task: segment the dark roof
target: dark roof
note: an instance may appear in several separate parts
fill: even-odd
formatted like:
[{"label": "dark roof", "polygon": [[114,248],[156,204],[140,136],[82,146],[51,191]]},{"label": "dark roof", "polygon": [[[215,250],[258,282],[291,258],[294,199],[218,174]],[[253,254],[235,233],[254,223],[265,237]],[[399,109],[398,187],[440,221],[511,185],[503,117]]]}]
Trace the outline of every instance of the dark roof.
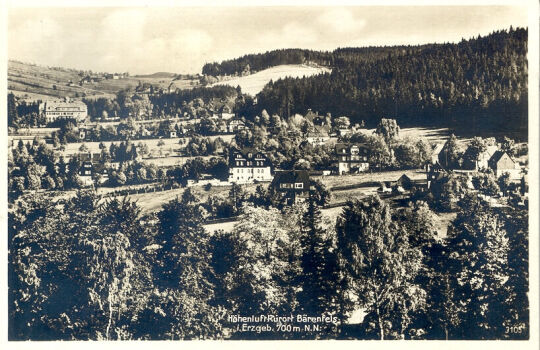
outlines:
[{"label": "dark roof", "polygon": [[272,185],[279,188],[279,184],[284,183],[304,183],[304,187],[303,190],[309,190],[310,182],[310,177],[308,171],[304,170],[290,170],[288,171],[277,171],[273,179]]},{"label": "dark roof", "polygon": [[403,174],[397,181],[398,183],[409,182],[409,184],[412,180],[405,174]]},{"label": "dark roof", "polygon": [[260,155],[266,159],[267,158],[264,152],[259,151],[254,148],[245,148],[241,149],[233,148],[230,153],[230,159],[234,159],[236,154],[240,153],[244,158],[248,159],[252,159],[256,157],[256,155]]},{"label": "dark roof", "polygon": [[365,144],[352,144],[340,143],[336,143],[335,146],[335,152],[338,153],[342,154],[343,153],[342,150],[345,149],[347,154],[351,153],[350,152],[351,147],[356,146],[360,149],[367,148],[369,147]]},{"label": "dark roof", "polygon": [[[506,153],[506,152],[499,150],[495,152],[494,153],[490,159],[489,162],[492,163],[497,163]],[[509,158],[511,159],[510,156]]]}]

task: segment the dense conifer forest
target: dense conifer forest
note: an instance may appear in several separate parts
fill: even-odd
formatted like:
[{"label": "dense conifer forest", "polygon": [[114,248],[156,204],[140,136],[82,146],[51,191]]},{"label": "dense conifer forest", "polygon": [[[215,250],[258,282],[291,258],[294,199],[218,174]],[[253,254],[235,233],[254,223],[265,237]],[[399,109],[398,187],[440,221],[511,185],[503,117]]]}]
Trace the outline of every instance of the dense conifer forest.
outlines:
[{"label": "dense conifer forest", "polygon": [[489,35],[455,43],[389,47],[343,48],[330,52],[317,52],[306,50],[280,50],[258,55],[249,55],[233,60],[204,65],[204,74],[237,74],[245,70],[248,65],[252,72],[275,65],[311,62],[332,67],[332,73],[305,78],[288,78],[269,83],[258,96],[258,103],[252,107],[242,110],[247,116],[259,114],[263,110],[285,116],[295,113],[304,113],[309,108],[324,113],[329,112],[335,116],[345,115],[350,117],[352,122],[365,121],[367,126],[375,126],[382,117],[394,117],[402,126],[417,125],[444,126],[475,133],[513,133],[515,137],[526,138],[528,97],[527,92],[527,28],[496,31]]}]

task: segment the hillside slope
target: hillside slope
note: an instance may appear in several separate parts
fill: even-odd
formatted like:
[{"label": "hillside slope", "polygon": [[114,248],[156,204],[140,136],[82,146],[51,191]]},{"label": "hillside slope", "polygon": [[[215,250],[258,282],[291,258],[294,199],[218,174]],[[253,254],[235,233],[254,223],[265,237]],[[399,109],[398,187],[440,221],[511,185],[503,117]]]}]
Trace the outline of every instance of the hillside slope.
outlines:
[{"label": "hillside slope", "polygon": [[323,67],[316,67],[304,65],[281,65],[266,69],[250,75],[234,78],[212,84],[209,86],[224,85],[228,85],[234,87],[240,86],[243,93],[245,93],[254,96],[260,92],[268,82],[286,78],[296,78],[309,77],[315,75],[326,73],[331,73],[330,69]]},{"label": "hillside slope", "polygon": [[49,67],[9,60],[8,65],[8,92],[11,92],[27,101],[53,99],[68,96],[74,98],[97,98],[101,97],[112,98],[121,90],[128,89],[134,89],[140,84],[148,83],[158,88],[167,89],[172,81],[175,88],[185,89],[200,85],[198,79],[191,77],[180,77],[175,73],[159,72],[153,74],[137,76],[130,76],[119,79],[105,79],[95,82],[79,85],[80,80],[88,74],[80,70],[54,67]]},{"label": "hillside slope", "polygon": [[503,134],[513,132],[526,139],[528,124],[528,96],[527,29],[520,28],[494,32],[486,37],[479,37],[453,44],[434,44],[412,49],[397,48],[383,57],[366,59],[370,52],[366,49],[343,49],[340,54],[347,53],[348,59],[333,69],[332,74],[314,76],[303,79],[283,79],[267,85],[258,95],[258,104],[244,113],[252,116],[259,115],[263,109],[284,116],[305,112],[309,108],[324,113],[329,112],[336,116],[345,115],[350,117],[352,122],[365,121],[367,125],[373,127],[383,118],[395,118],[401,126],[428,126],[449,127],[479,134],[487,132]]}]

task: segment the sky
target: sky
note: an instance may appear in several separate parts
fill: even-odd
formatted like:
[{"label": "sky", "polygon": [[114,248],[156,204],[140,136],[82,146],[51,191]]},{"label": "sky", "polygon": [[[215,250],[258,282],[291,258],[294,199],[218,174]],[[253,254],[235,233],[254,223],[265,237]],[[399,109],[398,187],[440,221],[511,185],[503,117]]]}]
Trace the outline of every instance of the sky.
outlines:
[{"label": "sky", "polygon": [[258,53],[281,48],[300,48],[318,50],[332,50],[338,47],[377,46],[403,44],[418,44],[434,42],[456,42],[479,35],[485,35],[495,30],[527,25],[527,8],[502,6],[387,6],[319,7],[311,6],[273,7],[168,7],[151,8],[139,7],[103,8],[10,8],[8,14],[8,58],[36,64],[108,72],[129,72],[134,75],[158,72],[199,73],[205,63],[229,59],[252,53]]}]

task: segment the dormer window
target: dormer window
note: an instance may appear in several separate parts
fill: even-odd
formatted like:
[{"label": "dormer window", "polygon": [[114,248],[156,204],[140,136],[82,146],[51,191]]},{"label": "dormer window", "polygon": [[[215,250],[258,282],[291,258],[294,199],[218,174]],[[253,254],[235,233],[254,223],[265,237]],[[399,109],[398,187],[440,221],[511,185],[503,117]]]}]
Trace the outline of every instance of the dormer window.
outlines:
[{"label": "dormer window", "polygon": [[251,158],[252,157],[252,153],[248,153],[248,157]]}]

